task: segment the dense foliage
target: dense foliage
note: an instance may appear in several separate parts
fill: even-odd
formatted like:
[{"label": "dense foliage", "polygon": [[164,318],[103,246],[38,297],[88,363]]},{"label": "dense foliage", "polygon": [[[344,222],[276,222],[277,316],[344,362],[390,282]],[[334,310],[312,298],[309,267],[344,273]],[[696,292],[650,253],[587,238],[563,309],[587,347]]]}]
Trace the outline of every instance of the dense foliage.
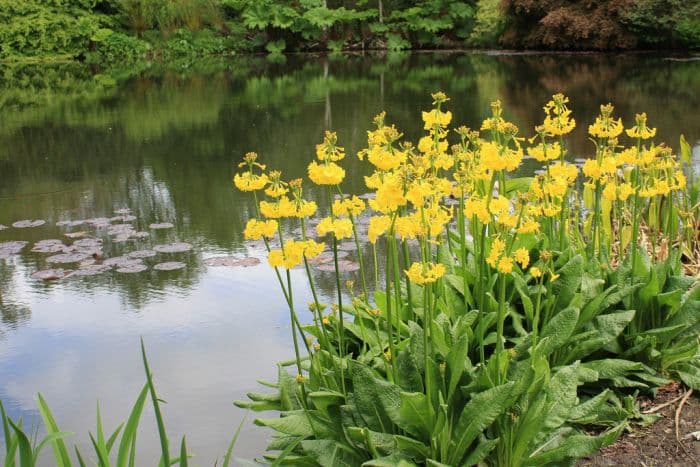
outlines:
[{"label": "dense foliage", "polygon": [[[565,137],[577,126],[566,97],[558,93],[544,106],[545,116],[532,138],[524,140],[514,124],[504,119],[500,101],[492,102],[492,115],[475,131],[463,126],[451,130],[452,112],[443,110],[448,98],[436,92],[432,110],[421,113],[426,134],[412,145],[382,111],[374,120],[376,128],[367,132],[367,147],[357,154],[373,171],[364,181],[372,192],[367,201],[343,191],[345,151],[335,133],[327,132],[307,170],[313,189],[326,191],[331,208],[324,210],[304,197],[303,179],[283,181],[280,173],[260,163],[255,153],[247,153],[234,180],[237,189],[254,194],[257,211],[244,230],[247,239],[263,239],[289,311],[296,360],[280,366],[274,393],[254,394],[237,405],[260,411],[277,410],[281,417],[255,420],[276,430],[265,457],[275,465],[447,466],[476,464],[506,466],[568,465],[614,441],[631,420],[647,421],[635,406],[633,390],[652,391],[670,377],[700,388],[700,281],[685,273],[681,252],[697,244],[698,199],[689,146],[682,137],[680,155],[652,141],[656,133],[642,113],[626,128],[608,103],[588,129],[596,154],[579,168],[568,162]],[[335,274],[337,296],[330,306],[319,301],[316,282],[308,266],[321,258]],[[314,324],[302,326],[293,296],[297,288],[289,270],[303,268],[314,300],[308,305]],[[346,260],[339,260],[339,242],[354,241],[357,251],[373,250],[369,263],[359,254],[356,279],[341,285]],[[543,166],[534,177],[512,178],[526,154]],[[297,227],[290,238],[283,226]]]},{"label": "dense foliage", "polygon": [[23,1],[0,0],[0,59],[36,57],[59,57],[88,58],[91,62],[110,63],[156,56],[175,57],[179,56],[258,51],[277,53],[285,51],[386,49],[480,47],[496,47],[548,49],[579,49],[684,48],[700,46],[700,5],[676,0],[602,0],[593,1],[549,0],[544,1],[522,0],[225,0],[30,0]]}]

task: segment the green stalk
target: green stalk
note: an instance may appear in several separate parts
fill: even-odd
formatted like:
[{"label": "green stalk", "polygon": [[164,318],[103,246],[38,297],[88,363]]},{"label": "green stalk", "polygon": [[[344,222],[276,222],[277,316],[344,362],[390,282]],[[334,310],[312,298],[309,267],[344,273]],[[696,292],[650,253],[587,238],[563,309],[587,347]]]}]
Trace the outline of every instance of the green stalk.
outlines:
[{"label": "green stalk", "polygon": [[505,315],[505,305],[506,283],[506,278],[505,274],[500,274],[499,281],[500,279],[499,303],[497,323],[497,346],[496,350],[497,374],[497,384],[502,384],[502,378],[500,361],[501,355],[504,350],[504,344],[503,340]]},{"label": "green stalk", "polygon": [[292,332],[296,363],[298,371],[298,375],[302,375],[302,371],[300,355],[298,343],[298,339],[295,328],[297,322],[296,318],[296,314],[294,310],[292,293],[291,282],[291,275],[289,270],[286,271],[287,282],[289,293],[290,302],[289,307],[290,315],[290,319],[292,326]]},{"label": "green stalk", "polygon": [[[391,285],[390,270],[391,266],[390,255],[391,254],[387,253],[385,271],[385,298],[387,318],[390,360],[391,374],[391,381],[394,382],[398,380],[398,377],[394,363],[394,359],[396,358],[393,341],[393,324],[391,306]],[[387,237],[387,248],[389,248],[389,235],[393,235],[393,224]]]}]

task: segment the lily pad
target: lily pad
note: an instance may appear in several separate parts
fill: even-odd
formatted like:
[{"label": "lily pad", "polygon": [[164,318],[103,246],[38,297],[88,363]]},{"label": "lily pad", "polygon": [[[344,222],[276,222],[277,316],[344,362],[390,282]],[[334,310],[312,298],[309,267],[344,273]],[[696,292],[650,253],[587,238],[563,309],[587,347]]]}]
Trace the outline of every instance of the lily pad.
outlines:
[{"label": "lily pad", "polygon": [[188,251],[192,250],[193,246],[191,244],[183,242],[177,242],[173,243],[153,246],[153,250],[154,250],[160,253],[179,253]]},{"label": "lily pad", "polygon": [[76,232],[72,232],[66,233],[64,235],[69,238],[72,239],[77,239],[86,237],[88,235],[86,231],[80,231]]},{"label": "lily pad", "polygon": [[116,216],[109,219],[113,222],[130,222],[134,221],[138,218],[137,217],[132,215],[126,214],[122,215]]},{"label": "lily pad", "polygon": [[72,270],[56,269],[47,269],[34,272],[31,276],[32,279],[43,280],[47,281],[52,280],[57,280],[65,278],[73,272]]},{"label": "lily pad", "polygon": [[53,253],[66,252],[69,248],[68,246],[63,244],[62,240],[52,239],[48,239],[46,240],[42,240],[35,243],[31,251],[38,253]]},{"label": "lily pad", "polygon": [[85,222],[95,227],[99,228],[103,228],[108,227],[111,225],[111,221],[109,218],[102,217],[98,218],[87,219]]},{"label": "lily pad", "polygon": [[[339,272],[351,272],[358,271],[360,268],[359,263],[344,259],[338,260],[338,268]],[[335,272],[335,266],[333,262],[316,265],[315,268],[321,271]]]},{"label": "lily pad", "polygon": [[186,267],[185,263],[179,262],[163,262],[165,263],[160,263],[155,265],[154,268],[155,270],[164,271],[169,271],[181,269]]},{"label": "lily pad", "polygon": [[25,241],[9,241],[0,243],[0,258],[7,258],[12,255],[20,253],[23,248],[29,243]]},{"label": "lily pad", "polygon": [[156,251],[152,250],[139,250],[128,253],[127,256],[128,258],[132,258],[136,259],[152,257],[156,255],[157,253]]},{"label": "lily pad", "polygon": [[125,255],[123,256],[114,257],[105,259],[102,263],[106,266],[113,267],[117,267],[119,268],[134,265],[142,264],[142,261],[139,259],[130,258]]},{"label": "lily pad", "polygon": [[45,259],[49,263],[57,263],[62,264],[73,263],[77,263],[88,259],[91,255],[87,253],[79,252],[75,252],[71,253],[65,253],[52,256]]},{"label": "lily pad", "polygon": [[71,246],[76,249],[84,249],[97,248],[101,248],[102,244],[102,240],[97,238],[85,238],[74,241]]},{"label": "lily pad", "polygon": [[41,226],[45,224],[47,222],[44,220],[21,220],[13,223],[12,226],[16,228],[32,228]]},{"label": "lily pad", "polygon": [[108,271],[112,268],[103,264],[87,264],[81,263],[80,268],[74,271],[70,276],[92,276],[101,274]]},{"label": "lily pad", "polygon": [[357,251],[357,249],[356,244],[352,241],[346,241],[338,244],[338,249],[344,251]]},{"label": "lily pad", "polygon": [[149,225],[149,228],[152,229],[156,230],[161,229],[166,229],[173,228],[174,224],[167,222],[163,222],[165,223],[154,223]]},{"label": "lily pad", "polygon": [[[334,256],[332,251],[326,251],[313,258],[307,261],[309,264],[315,266],[329,263],[333,264],[334,260]],[[341,259],[347,257],[348,253],[345,251],[338,251],[338,258]]]},{"label": "lily pad", "polygon": [[64,220],[62,221],[57,221],[55,225],[59,227],[74,227],[82,225],[86,223],[86,221],[84,220]]},{"label": "lily pad", "polygon": [[143,231],[139,231],[132,234],[131,233],[131,238],[140,239],[148,238],[150,235],[150,233],[148,232]]},{"label": "lily pad", "polygon": [[203,260],[207,266],[218,267],[250,267],[258,265],[261,263],[260,259],[253,257],[238,258],[231,256],[223,256],[219,257],[214,257]]},{"label": "lily pad", "polygon": [[0,231],[3,230],[7,229],[8,227],[4,225],[0,224]]},{"label": "lily pad", "polygon": [[114,211],[115,214],[122,215],[127,215],[131,213],[131,209],[127,208],[122,208]]},{"label": "lily pad", "polygon": [[115,270],[120,273],[137,273],[145,271],[148,269],[146,265],[142,264],[130,264],[123,266],[119,267],[119,268]]}]

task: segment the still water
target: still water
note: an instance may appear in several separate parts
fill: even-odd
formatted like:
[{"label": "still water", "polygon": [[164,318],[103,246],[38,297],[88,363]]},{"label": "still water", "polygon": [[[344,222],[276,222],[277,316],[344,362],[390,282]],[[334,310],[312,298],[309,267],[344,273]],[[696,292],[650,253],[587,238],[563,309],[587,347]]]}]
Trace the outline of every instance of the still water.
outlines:
[{"label": "still water", "polygon": [[[138,340],[144,338],[159,394],[168,401],[163,410],[173,446],[185,434],[196,465],[212,465],[222,454],[245,413],[231,403],[258,387],[256,379],[275,379],[276,362],[292,356],[286,307],[259,245],[246,245],[241,234],[253,204],[231,186],[235,166],[245,152],[256,151],[270,168],[279,168],[287,178],[301,177],[325,129],[335,129],[350,156],[362,148],[373,116],[382,110],[410,139],[421,134],[420,111],[430,108],[430,91],[443,90],[452,98],[453,123],[477,127],[489,111],[489,102],[500,96],[509,118],[529,137],[542,118],[542,106],[553,93],[563,91],[570,97],[578,127],[570,139],[571,155],[584,158],[593,151],[585,133],[602,103],[613,102],[619,115],[630,125],[636,112],[646,111],[660,139],[677,148],[681,132],[700,154],[700,62],[697,58],[635,55],[518,55],[453,53],[386,56],[290,57],[272,60],[259,57],[98,73],[80,65],[0,67],[0,225],[0,241],[28,241],[21,253],[0,260],[0,398],[13,418],[23,417],[26,427],[39,422],[35,399],[37,391],[47,399],[61,428],[76,433],[68,442],[90,452],[88,430],[94,431],[97,400],[108,429],[124,420],[144,381]],[[131,274],[110,271],[99,275],[48,282],[32,279],[30,274],[47,267],[47,254],[30,252],[35,241],[55,238],[71,243],[64,233],[77,231],[102,239],[103,256],[112,257],[170,242],[188,242],[192,250],[144,258],[147,271]],[[56,226],[56,222],[115,216],[120,209],[129,209],[134,230],[150,232],[147,238],[118,241],[104,229],[87,224],[73,227]],[[264,450],[266,432],[254,427],[249,416],[234,454],[250,459]],[[139,447],[141,465],[150,465],[159,451],[151,412],[145,411]],[[223,255],[261,258],[264,264],[245,268],[206,266],[206,258]],[[349,156],[345,190],[362,194],[362,166]],[[152,265],[166,260],[186,263],[184,269],[158,272]],[[21,229],[10,226],[22,218],[46,220],[43,226]],[[310,299],[296,270],[300,310]],[[317,271],[323,293],[330,302],[331,278]],[[174,228],[153,230],[149,224],[171,222]]]}]

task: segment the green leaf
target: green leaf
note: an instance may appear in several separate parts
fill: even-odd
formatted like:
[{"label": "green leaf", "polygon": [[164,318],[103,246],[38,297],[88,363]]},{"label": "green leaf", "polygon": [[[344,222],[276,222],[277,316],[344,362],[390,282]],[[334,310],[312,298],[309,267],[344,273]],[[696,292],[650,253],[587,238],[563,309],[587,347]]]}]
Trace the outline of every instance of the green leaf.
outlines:
[{"label": "green leaf", "polygon": [[303,450],[307,454],[320,465],[325,466],[353,467],[362,463],[365,458],[361,457],[351,449],[333,440],[308,440],[301,442]]},{"label": "green leaf", "polygon": [[423,392],[423,379],[415,359],[412,353],[408,351],[402,351],[398,353],[396,361],[398,373],[398,384],[403,390],[411,392]]},{"label": "green leaf", "polygon": [[424,442],[429,442],[432,426],[431,422],[434,416],[430,402],[425,394],[416,392],[412,393],[401,392],[401,404],[398,413],[398,418],[395,423],[407,432],[417,437]]},{"label": "green leaf", "polygon": [[[571,459],[576,459],[587,456],[596,452],[602,447],[612,444],[622,432],[626,424],[622,423],[616,427],[601,434],[595,437],[581,434],[578,434],[567,437],[563,442],[553,449],[549,450],[533,455],[525,460],[527,466],[540,466],[547,465]],[[544,442],[542,447],[546,446],[547,442]]]},{"label": "green leaf", "polygon": [[156,393],[146,355],[145,346],[142,338],[141,341],[141,346],[143,363],[146,374],[147,382],[156,418],[158,429],[162,455],[162,459],[165,466],[170,466],[170,457],[167,434],[165,428],[159,405],[159,400]]},{"label": "green leaf", "polygon": [[187,467],[188,465],[188,457],[186,443],[185,437],[184,435],[181,442],[180,455],[180,461],[179,463],[180,467]]},{"label": "green leaf", "polygon": [[361,417],[371,430],[389,433],[393,433],[393,425],[392,418],[396,418],[400,404],[400,388],[379,377],[369,368],[354,361],[351,367],[352,372],[353,392],[352,397]]},{"label": "green leaf", "polygon": [[414,467],[417,465],[409,458],[400,453],[394,453],[389,456],[384,457],[367,461],[362,464],[362,467]]},{"label": "green leaf", "polygon": [[292,412],[283,412],[284,416],[280,418],[270,419],[257,419],[253,422],[257,425],[269,427],[281,433],[303,437],[311,437],[314,433],[311,424],[307,416],[301,411],[296,411]]},{"label": "green leaf", "polygon": [[581,367],[593,370],[597,372],[600,379],[611,379],[627,375],[630,373],[642,370],[643,368],[641,363],[622,359],[604,359],[590,362],[582,363]]},{"label": "green leaf", "polygon": [[682,133],[680,136],[680,153],[681,159],[685,164],[692,165],[692,151],[690,146]]},{"label": "green leaf", "polygon": [[466,363],[468,358],[468,352],[469,348],[468,343],[468,339],[466,335],[462,335],[453,346],[447,356],[446,361],[449,374],[447,397],[448,401],[451,401],[457,387],[464,372]]},{"label": "green leaf", "polygon": [[328,415],[330,406],[331,407],[339,406],[345,403],[345,396],[341,393],[333,391],[316,391],[308,393],[307,397],[313,402],[314,407],[323,413]]},{"label": "green leaf", "polygon": [[561,276],[551,285],[552,291],[552,295],[556,297],[555,309],[561,309],[569,305],[577,292],[580,288],[584,271],[583,264],[583,259],[581,255],[577,255],[572,258],[556,272]]},{"label": "green leaf", "polygon": [[471,451],[463,463],[466,466],[479,465],[493,449],[494,449],[498,442],[499,438],[493,439],[487,439],[482,434],[478,443],[475,448]]},{"label": "green leaf", "polygon": [[134,457],[135,453],[135,446],[138,426],[141,414],[143,410],[148,392],[148,384],[145,384],[140,393],[132,409],[122,433],[117,456],[117,467],[125,467],[129,459]]},{"label": "green leaf", "polygon": [[507,410],[512,402],[511,397],[512,388],[516,384],[512,381],[476,394],[472,398],[462,411],[455,427],[450,449],[449,464],[461,464],[462,459],[472,443],[482,432],[488,426],[501,414]]},{"label": "green leaf", "polygon": [[537,353],[544,356],[548,356],[568,342],[577,325],[579,317],[579,309],[572,307],[568,307],[557,314],[543,327],[541,335],[541,339],[537,346]]},{"label": "green leaf", "polygon": [[17,441],[20,459],[20,467],[34,467],[35,461],[31,445],[29,439],[19,426],[16,425],[13,421],[8,419],[9,423],[16,433],[16,439]]},{"label": "green leaf", "polygon": [[[61,433],[48,405],[40,393],[37,396],[38,400],[39,410],[47,430],[49,434]],[[57,467],[66,467],[71,465],[71,462],[65,442],[59,437],[52,442]]]}]

